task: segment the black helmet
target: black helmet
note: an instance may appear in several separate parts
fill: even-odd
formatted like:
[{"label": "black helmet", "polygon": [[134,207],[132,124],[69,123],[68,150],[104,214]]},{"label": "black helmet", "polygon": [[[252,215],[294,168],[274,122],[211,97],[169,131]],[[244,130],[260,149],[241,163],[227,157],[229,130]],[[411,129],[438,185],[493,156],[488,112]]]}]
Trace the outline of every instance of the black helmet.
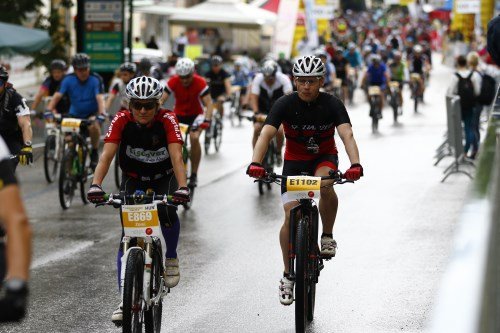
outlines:
[{"label": "black helmet", "polygon": [[219,55],[215,55],[211,57],[211,65],[213,66],[217,66],[222,64],[223,62],[223,61],[222,57],[218,56]]},{"label": "black helmet", "polygon": [[4,81],[6,84],[7,80],[8,82],[9,76],[7,69],[4,66],[0,66],[0,79]]},{"label": "black helmet", "polygon": [[137,67],[134,63],[128,62],[126,62],[121,65],[120,64],[119,70],[122,72],[127,72],[134,73],[137,71]]},{"label": "black helmet", "polygon": [[90,67],[90,59],[88,55],[84,53],[79,53],[75,55],[72,60],[72,66],[76,69],[85,69]]},{"label": "black helmet", "polygon": [[152,66],[152,65],[151,61],[147,58],[142,58],[139,63],[138,65],[138,69],[143,73],[145,72],[149,72]]},{"label": "black helmet", "polygon": [[50,64],[49,70],[50,68],[51,72],[53,70],[60,70],[65,71],[67,68],[66,62],[64,60],[60,59],[54,59]]}]

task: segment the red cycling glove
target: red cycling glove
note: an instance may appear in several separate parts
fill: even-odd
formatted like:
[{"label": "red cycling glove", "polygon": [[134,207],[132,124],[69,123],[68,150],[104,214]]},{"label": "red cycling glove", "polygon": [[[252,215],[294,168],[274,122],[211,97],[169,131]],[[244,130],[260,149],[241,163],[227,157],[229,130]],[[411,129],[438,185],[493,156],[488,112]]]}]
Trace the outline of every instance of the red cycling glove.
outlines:
[{"label": "red cycling glove", "polygon": [[264,167],[259,163],[255,162],[252,162],[248,167],[246,172],[250,177],[257,178],[263,178],[265,175],[266,171]]},{"label": "red cycling glove", "polygon": [[354,180],[359,180],[362,175],[363,177],[363,168],[359,163],[355,163],[354,165],[353,163],[349,169],[345,171],[344,176],[347,180],[356,181]]},{"label": "red cycling glove", "polygon": [[199,129],[200,128],[204,130],[208,129],[209,128],[211,124],[211,120],[207,119],[206,119],[199,125]]}]

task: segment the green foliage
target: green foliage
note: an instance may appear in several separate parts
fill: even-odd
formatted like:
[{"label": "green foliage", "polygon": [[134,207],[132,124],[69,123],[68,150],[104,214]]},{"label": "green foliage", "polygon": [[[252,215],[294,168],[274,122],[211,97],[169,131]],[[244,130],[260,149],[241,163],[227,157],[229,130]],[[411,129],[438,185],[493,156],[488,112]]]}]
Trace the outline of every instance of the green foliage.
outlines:
[{"label": "green foliage", "polygon": [[[67,27],[63,24],[64,20],[61,16],[57,8],[52,8],[50,15],[48,17],[44,16],[39,17],[35,25],[37,29],[47,30],[51,37],[52,45],[52,49],[45,53],[38,52],[31,55],[34,59],[33,62],[28,65],[28,68],[39,66],[44,66],[48,69],[52,60],[57,59],[64,59],[68,64],[69,56],[67,51],[69,46],[71,46],[70,34]],[[60,5],[64,8],[69,8],[74,4],[69,0],[61,1]]]},{"label": "green foliage", "polygon": [[16,24],[22,25],[27,18],[29,13],[34,13],[36,14],[43,5],[42,0],[2,0],[0,3],[0,22]]}]

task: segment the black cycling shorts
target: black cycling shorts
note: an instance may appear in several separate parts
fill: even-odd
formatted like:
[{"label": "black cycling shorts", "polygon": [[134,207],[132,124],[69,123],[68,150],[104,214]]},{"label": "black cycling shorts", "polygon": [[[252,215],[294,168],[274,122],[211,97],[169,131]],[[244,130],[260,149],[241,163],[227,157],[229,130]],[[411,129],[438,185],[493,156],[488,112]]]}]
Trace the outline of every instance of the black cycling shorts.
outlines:
[{"label": "black cycling shorts", "polygon": [[[334,170],[338,170],[338,155],[334,154],[327,154],[319,156],[317,159],[307,161],[299,160],[285,160],[283,164],[283,168],[282,175],[287,176],[304,175],[308,175],[313,176],[317,170],[321,167],[325,166],[329,167]],[[281,187],[281,194],[283,195],[286,191],[286,182],[282,182]]]},{"label": "black cycling shorts", "polygon": [[14,169],[12,164],[11,161],[6,159],[0,162],[0,190],[4,188],[6,186],[12,184],[17,184],[17,180],[15,176]]},{"label": "black cycling shorts", "polygon": [[185,124],[189,126],[191,126],[195,120],[199,115],[189,116],[181,116],[177,115],[177,120],[178,118],[179,123]]}]

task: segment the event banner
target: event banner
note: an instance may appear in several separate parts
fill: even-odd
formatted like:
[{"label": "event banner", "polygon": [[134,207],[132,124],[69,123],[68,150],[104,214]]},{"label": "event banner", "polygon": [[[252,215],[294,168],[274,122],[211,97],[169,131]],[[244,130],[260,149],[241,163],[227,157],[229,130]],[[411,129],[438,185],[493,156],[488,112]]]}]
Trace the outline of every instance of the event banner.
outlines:
[{"label": "event banner", "polygon": [[299,7],[299,0],[281,0],[278,9],[273,48],[273,53],[277,55],[283,53],[286,58],[290,58],[291,54],[294,35]]}]

